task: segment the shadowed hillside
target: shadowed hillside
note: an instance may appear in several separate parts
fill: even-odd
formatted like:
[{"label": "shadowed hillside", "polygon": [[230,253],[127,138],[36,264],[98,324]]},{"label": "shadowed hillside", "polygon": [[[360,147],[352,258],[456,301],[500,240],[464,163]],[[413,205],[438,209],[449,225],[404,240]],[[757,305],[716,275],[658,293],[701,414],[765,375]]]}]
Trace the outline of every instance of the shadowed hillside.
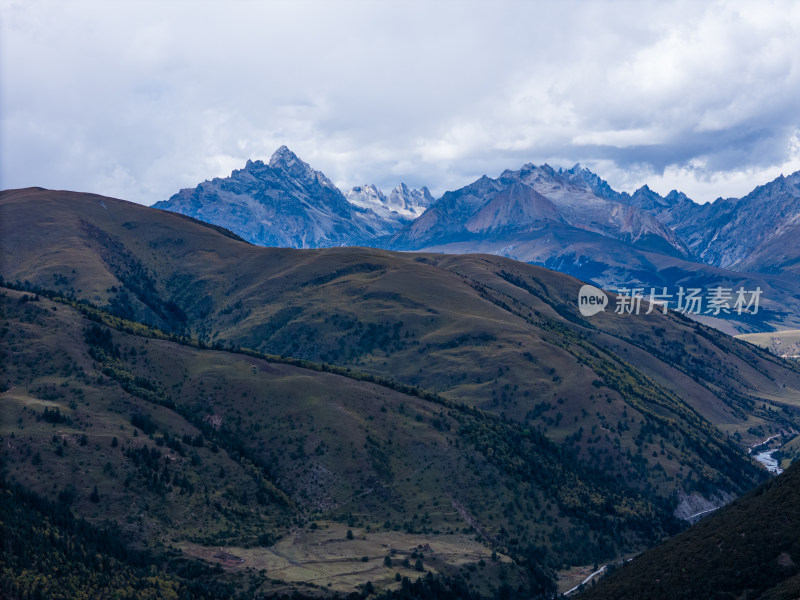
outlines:
[{"label": "shadowed hillside", "polygon": [[587,600],[602,599],[647,598],[653,600],[680,598],[745,598],[749,600],[788,600],[800,597],[800,465],[795,464],[784,474],[766,483],[679,535],[619,568],[598,583],[595,588],[576,597]]},{"label": "shadowed hillside", "polygon": [[[7,478],[94,522],[112,521],[133,547],[178,548],[183,554],[213,562],[220,546],[252,567],[264,568],[271,578],[303,584],[309,569],[320,570],[316,578],[343,592],[368,581],[391,586],[396,572],[415,575],[408,547],[430,543],[428,569],[453,577],[470,563],[488,562],[493,550],[502,554],[501,564],[522,569],[514,579],[535,594],[550,589],[553,570],[565,564],[581,564],[639,549],[680,528],[666,505],[631,487],[619,488],[535,431],[418,391],[403,393],[370,376],[311,365],[305,368],[280,359],[198,348],[132,322],[124,322],[82,305],[74,306],[7,289],[2,298],[4,362],[8,367],[2,387],[3,414],[0,428]],[[300,546],[306,553],[297,555],[289,567],[282,556]],[[389,570],[383,559],[391,547],[396,565]],[[331,551],[307,556],[322,541]],[[490,566],[477,583],[498,570]]]},{"label": "shadowed hillside", "polygon": [[633,482],[666,498],[696,494],[709,498],[743,490],[757,480],[759,472],[733,446],[753,444],[774,433],[793,430],[800,401],[800,373],[795,366],[696,323],[671,314],[619,315],[610,311],[585,319],[576,311],[578,281],[557,273],[498,257],[422,255],[353,248],[302,251],[253,247],[184,217],[98,196],[37,190],[7,191],[2,196],[3,249],[2,276],[75,295],[121,316],[226,347],[249,347],[258,351],[347,366],[440,393],[445,397],[503,415],[574,449],[583,458],[620,480]]}]

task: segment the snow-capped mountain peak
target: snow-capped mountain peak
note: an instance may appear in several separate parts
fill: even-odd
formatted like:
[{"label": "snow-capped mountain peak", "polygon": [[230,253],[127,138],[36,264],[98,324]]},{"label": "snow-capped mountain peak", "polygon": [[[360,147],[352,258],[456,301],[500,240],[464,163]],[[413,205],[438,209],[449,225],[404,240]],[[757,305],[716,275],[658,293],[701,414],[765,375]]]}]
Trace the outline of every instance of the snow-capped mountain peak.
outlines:
[{"label": "snow-capped mountain peak", "polygon": [[611,200],[617,200],[621,197],[617,191],[613,190],[607,182],[588,169],[577,163],[570,169],[559,169],[558,174],[574,185],[591,191],[594,195]]},{"label": "snow-capped mountain peak", "polygon": [[426,186],[419,189],[411,189],[404,183],[402,183],[393,189],[387,199],[387,203],[390,209],[397,212],[402,215],[412,219],[418,217],[433,204],[434,200]]},{"label": "snow-capped mountain peak", "polygon": [[409,188],[405,183],[401,183],[386,196],[375,185],[363,185],[354,187],[344,195],[350,203],[359,208],[373,212],[382,218],[400,223],[410,222],[421,215],[434,201],[428,189],[424,187],[418,190]]}]

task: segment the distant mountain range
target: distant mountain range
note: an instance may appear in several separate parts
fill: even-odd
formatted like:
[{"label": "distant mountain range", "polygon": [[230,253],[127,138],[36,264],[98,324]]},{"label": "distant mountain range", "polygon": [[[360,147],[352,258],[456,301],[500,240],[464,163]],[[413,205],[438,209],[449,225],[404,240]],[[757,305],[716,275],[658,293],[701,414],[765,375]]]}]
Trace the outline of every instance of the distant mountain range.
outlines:
[{"label": "distant mountain range", "polygon": [[364,245],[369,241],[394,232],[419,216],[434,202],[427,188],[412,190],[404,185],[397,186],[387,197],[374,186],[355,187],[345,196],[323,173],[314,170],[283,145],[273,155],[268,164],[258,161],[247,161],[244,169],[236,170],[227,178],[218,178],[201,183],[195,188],[182,190],[166,201],[156,203],[155,207],[183,214],[227,228],[251,243],[264,246],[303,248]]},{"label": "distant mountain range", "polygon": [[391,191],[388,197],[373,185],[357,186],[345,194],[346,199],[355,206],[373,214],[373,221],[377,227],[381,221],[386,233],[392,233],[421,216],[435,201],[426,187],[417,190],[413,189],[402,183]]},{"label": "distant mountain range", "polygon": [[758,314],[702,312],[694,317],[732,334],[800,327],[800,172],[773,180],[740,199],[728,198],[700,206],[678,190],[662,196],[645,186],[631,194],[616,191],[594,173],[577,165],[568,170],[528,164],[515,171],[507,170],[494,180],[487,176],[434,200],[427,188],[414,190],[402,183],[387,196],[373,185],[358,186],[344,194],[328,179],[282,145],[267,164],[249,161],[243,169],[183,191],[153,206],[186,215],[226,228],[257,245],[299,248],[342,246],[369,246],[393,250],[495,254],[557,270],[608,289],[631,288],[675,292],[681,288],[762,290]]}]

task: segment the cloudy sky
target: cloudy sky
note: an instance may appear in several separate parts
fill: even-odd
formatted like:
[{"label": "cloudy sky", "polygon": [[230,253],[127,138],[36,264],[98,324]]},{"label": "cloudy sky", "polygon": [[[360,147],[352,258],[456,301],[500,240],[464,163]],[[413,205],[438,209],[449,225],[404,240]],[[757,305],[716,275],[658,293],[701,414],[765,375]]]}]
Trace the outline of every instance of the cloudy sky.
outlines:
[{"label": "cloudy sky", "polygon": [[701,203],[722,196],[741,196],[759,184],[800,169],[800,2],[642,2],[606,1],[562,2],[367,1],[269,2],[136,1],[0,0],[0,188],[37,186],[95,192],[149,204],[243,165],[248,158],[266,160],[283,143],[342,188],[372,182],[387,191],[400,182],[429,186],[435,195],[528,162],[568,167],[580,161],[621,190],[631,191],[645,183],[663,194],[676,187]]}]

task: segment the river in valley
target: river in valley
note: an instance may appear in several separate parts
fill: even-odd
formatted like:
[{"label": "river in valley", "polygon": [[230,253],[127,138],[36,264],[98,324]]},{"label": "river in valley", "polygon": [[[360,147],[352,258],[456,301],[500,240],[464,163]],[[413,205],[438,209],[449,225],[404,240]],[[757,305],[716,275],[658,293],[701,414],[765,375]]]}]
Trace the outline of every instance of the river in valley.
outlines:
[{"label": "river in valley", "polygon": [[770,450],[762,452],[755,455],[755,459],[764,465],[771,473],[778,474],[782,473],[783,471],[780,467],[777,460],[772,457],[772,453],[776,450]]},{"label": "river in valley", "polygon": [[[777,448],[773,448],[758,453],[755,455],[755,459],[766,467],[769,472],[775,474],[781,474],[784,470],[780,468],[778,460],[771,455],[776,452]],[[783,434],[778,434],[768,438],[762,442],[748,449],[748,453],[752,453],[753,449],[768,443],[772,440],[781,436]]]}]

